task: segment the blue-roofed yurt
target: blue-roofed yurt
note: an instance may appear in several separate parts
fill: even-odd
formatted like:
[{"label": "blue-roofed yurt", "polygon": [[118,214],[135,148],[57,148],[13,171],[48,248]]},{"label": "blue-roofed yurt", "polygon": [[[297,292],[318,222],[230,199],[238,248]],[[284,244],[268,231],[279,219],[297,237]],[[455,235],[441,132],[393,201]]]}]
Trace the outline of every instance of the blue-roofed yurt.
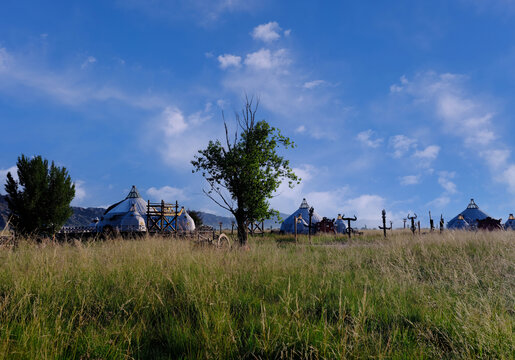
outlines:
[{"label": "blue-roofed yurt", "polygon": [[515,218],[513,214],[510,214],[508,219],[505,224],[504,227],[505,230],[515,230]]},{"label": "blue-roofed yurt", "polygon": [[345,234],[346,232],[346,226],[344,220],[342,220],[342,218],[341,214],[338,214],[338,216],[335,222],[335,229],[336,233],[341,234]]},{"label": "blue-roofed yurt", "polygon": [[490,216],[481,210],[480,210],[478,206],[474,201],[472,198],[467,208],[458,215],[452,219],[447,223],[447,229],[458,229],[463,225],[460,218],[459,220],[460,214],[463,218],[463,220],[470,226],[467,228],[475,228],[477,225],[477,220],[482,220]]},{"label": "blue-roofed yurt", "polygon": [[458,215],[458,218],[454,224],[452,229],[457,230],[465,230],[470,228],[470,226],[466,220],[464,218],[462,214]]},{"label": "blue-roofed yurt", "polygon": [[[303,200],[299,208],[287,218],[283,222],[281,225],[280,231],[286,233],[294,233],[295,230],[294,225],[294,218],[301,215],[301,221],[297,223],[297,234],[308,234],[309,230],[309,209],[310,207],[305,198]],[[321,221],[323,218],[314,211],[312,215],[312,226]]]}]

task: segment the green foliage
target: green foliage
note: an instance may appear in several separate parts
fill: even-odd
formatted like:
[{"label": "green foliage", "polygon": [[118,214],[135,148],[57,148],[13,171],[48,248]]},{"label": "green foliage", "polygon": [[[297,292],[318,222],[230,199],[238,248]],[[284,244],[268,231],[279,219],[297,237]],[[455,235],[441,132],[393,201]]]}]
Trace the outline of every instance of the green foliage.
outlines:
[{"label": "green foliage", "polygon": [[210,141],[206,149],[199,151],[192,163],[194,168],[193,172],[201,172],[211,188],[205,193],[221,207],[231,212],[235,217],[238,227],[238,236],[241,244],[245,244],[247,236],[246,227],[247,222],[258,221],[278,215],[278,211],[271,209],[268,201],[284,179],[288,179],[291,188],[299,180],[290,167],[289,162],[277,153],[279,147],[290,148],[294,146],[293,142],[288,138],[283,136],[279,130],[270,126],[265,120],[255,121],[257,106],[253,107],[252,100],[247,100],[241,115],[236,114],[238,126],[240,133],[236,132],[232,142],[230,138],[227,124],[225,124],[226,139],[224,146],[219,140]]},{"label": "green foliage", "polygon": [[270,237],[249,239],[249,248],[246,252],[199,247],[188,241],[172,241],[168,238],[151,237],[137,241],[110,240],[105,242],[52,245],[21,242],[15,251],[0,250],[0,359],[134,359],[257,359],[284,358],[307,359],[513,359],[515,317],[513,292],[515,288],[515,243],[511,233],[449,233],[415,237],[410,234],[395,232],[385,241],[377,231],[364,245],[360,239],[352,239],[344,245],[315,246],[287,244],[277,245]]},{"label": "green foliage", "polygon": [[65,167],[56,167],[53,161],[50,167],[47,160],[38,155],[30,159],[22,155],[18,158],[17,166],[18,181],[15,181],[11,173],[7,173],[7,180],[5,187],[7,194],[7,199],[12,218],[12,223],[18,233],[23,234],[55,234],[72,214],[70,203],[73,199],[75,194],[75,187]]}]

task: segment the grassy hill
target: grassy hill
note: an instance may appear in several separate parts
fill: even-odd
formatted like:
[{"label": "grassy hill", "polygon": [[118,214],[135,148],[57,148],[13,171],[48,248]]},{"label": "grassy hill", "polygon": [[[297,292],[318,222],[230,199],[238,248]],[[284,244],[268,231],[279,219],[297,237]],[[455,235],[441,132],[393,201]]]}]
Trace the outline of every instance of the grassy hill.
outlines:
[{"label": "grassy hill", "polygon": [[88,359],[173,358],[251,359],[260,358],[327,359],[360,358],[402,359],[457,358],[513,359],[515,318],[515,244],[512,233],[449,232],[419,237],[396,231],[390,239],[383,240],[379,232],[368,231],[362,238],[348,241],[344,238],[324,237],[313,239],[319,245],[308,245],[305,238],[296,246],[288,236],[252,239],[248,248],[228,250],[196,245],[193,241],[153,238],[125,241],[118,239],[96,243],[56,244],[22,242],[15,251],[0,249],[0,358],[79,358]]}]

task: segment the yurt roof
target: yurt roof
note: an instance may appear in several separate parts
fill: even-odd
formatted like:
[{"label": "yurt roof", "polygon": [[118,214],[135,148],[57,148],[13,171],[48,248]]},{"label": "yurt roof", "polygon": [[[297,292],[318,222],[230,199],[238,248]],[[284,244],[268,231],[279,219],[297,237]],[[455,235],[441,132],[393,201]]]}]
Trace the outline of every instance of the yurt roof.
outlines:
[{"label": "yurt roof", "polygon": [[[294,233],[294,218],[301,215],[303,221],[308,225],[309,219],[309,211],[310,207],[305,198],[304,198],[301,204],[298,209],[285,219],[281,225],[281,231],[289,233]],[[316,224],[322,220],[322,217],[314,211],[312,215],[312,225]],[[307,233],[308,231],[307,227],[301,231],[298,227],[297,231],[299,232],[303,232]]]},{"label": "yurt roof", "polygon": [[471,226],[475,226],[477,221],[484,219],[490,215],[487,214],[478,208],[480,207],[474,202],[472,198],[467,208],[447,223],[447,228],[451,229],[455,228],[455,224],[457,223],[459,215],[463,215],[464,220]]},{"label": "yurt roof", "polygon": [[460,214],[457,219],[452,228],[453,229],[466,229],[470,227],[469,223],[465,220],[462,214]]},{"label": "yurt roof", "polygon": [[147,203],[141,197],[138,191],[134,185],[133,185],[131,190],[125,199],[119,202],[114,204],[108,208],[104,214],[106,216],[125,213],[129,212],[133,208],[138,212],[142,215],[146,215],[147,209]]}]

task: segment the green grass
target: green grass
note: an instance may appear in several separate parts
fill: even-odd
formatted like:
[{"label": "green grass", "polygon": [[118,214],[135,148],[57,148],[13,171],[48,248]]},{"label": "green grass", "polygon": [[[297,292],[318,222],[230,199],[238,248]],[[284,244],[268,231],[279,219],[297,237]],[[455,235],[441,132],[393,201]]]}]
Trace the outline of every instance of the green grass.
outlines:
[{"label": "green grass", "polygon": [[15,250],[0,250],[0,357],[12,359],[67,358],[90,359],[165,358],[403,358],[467,358],[513,359],[515,346],[515,235],[511,233],[447,233],[416,237],[398,232],[384,241],[377,232],[367,232],[362,239],[323,237],[313,238],[311,246],[304,237],[298,245],[292,244],[291,237],[254,238],[247,249],[227,250],[196,246],[189,241],[155,238],[58,245],[21,242]]}]

